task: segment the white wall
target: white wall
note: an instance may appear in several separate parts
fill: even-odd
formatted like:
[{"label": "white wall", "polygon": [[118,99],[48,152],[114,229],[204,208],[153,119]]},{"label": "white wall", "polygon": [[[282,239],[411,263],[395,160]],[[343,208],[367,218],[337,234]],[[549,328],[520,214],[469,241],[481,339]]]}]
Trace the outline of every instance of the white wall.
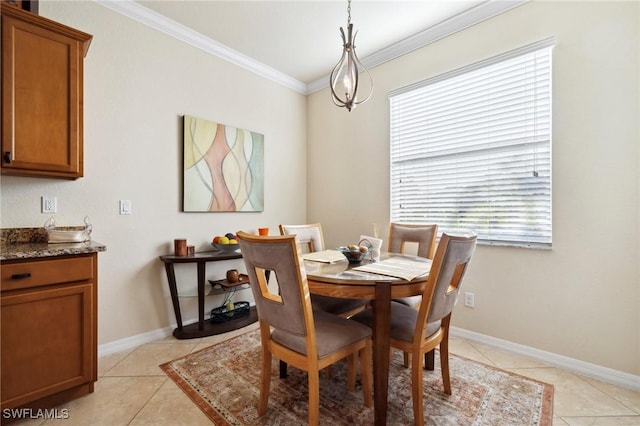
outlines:
[{"label": "white wall", "polygon": [[[171,253],[173,238],[184,237],[200,251],[210,248],[209,241],[216,234],[239,230],[255,231],[260,225],[275,228],[282,222],[303,222],[306,217],[306,102],[303,96],[187,45],[92,2],[40,2],[40,14],[94,35],[85,63],[84,105],[85,177],[75,181],[11,177],[1,179],[2,208],[1,223],[2,228],[42,226],[49,216],[40,213],[39,199],[42,194],[58,198],[57,224],[79,225],[87,214],[94,226],[93,239],[107,246],[107,251],[99,254],[99,344],[111,342],[166,327],[175,322],[167,288],[167,282],[159,255]],[[182,157],[181,117],[184,113],[261,133],[265,135],[265,207],[263,213],[181,213]],[[178,265],[180,286],[195,289],[195,266]],[[240,261],[208,265],[208,278],[220,279],[231,266],[243,266]],[[182,300],[184,318],[197,318],[196,303],[194,299]],[[120,199],[131,199],[134,213],[130,216],[119,216],[118,205]],[[238,300],[250,300],[250,291],[245,291]],[[209,301],[212,308],[222,299],[214,298]]]},{"label": "white wall", "polygon": [[[459,304],[454,315],[454,326],[628,373],[640,375],[640,188],[639,117],[640,11],[638,2],[532,2],[371,70],[375,86],[373,98],[350,113],[332,106],[327,89],[312,95],[308,101],[309,166],[308,220],[322,222],[328,247],[354,242],[360,234],[373,232],[373,223],[385,238],[389,221],[388,96],[389,91],[551,36],[558,38],[553,57],[553,247],[552,251],[478,246],[463,289],[475,293],[476,308],[470,309]],[[366,34],[359,35],[360,44],[366,43]]]},{"label": "white wall", "polygon": [[[41,226],[49,216],[40,213],[40,195],[58,197],[57,222],[63,225],[79,224],[86,214],[94,224],[94,239],[107,245],[108,251],[99,255],[99,343],[104,344],[169,326],[174,321],[159,255],[171,252],[171,240],[183,236],[203,251],[215,233],[288,223],[321,221],[328,247],[350,243],[376,226],[386,236],[388,221],[388,91],[552,35],[559,41],[554,51],[554,123],[553,160],[554,246],[551,252],[479,246],[464,288],[476,294],[476,309],[457,307],[453,325],[632,374],[640,374],[640,196],[639,107],[639,8],[637,2],[532,2],[374,69],[375,91],[373,99],[350,113],[334,107],[326,90],[306,98],[117,14],[93,2],[40,2],[40,14],[95,35],[85,62],[85,177],[76,181],[1,177],[1,228]],[[264,213],[181,214],[181,115],[189,114],[264,133],[266,149],[266,203]],[[118,199],[133,200],[133,216],[118,216]],[[185,266],[178,271],[184,287],[193,286],[196,273]],[[234,262],[209,268],[211,278],[219,278]],[[186,317],[195,318],[195,300],[183,300]]]}]

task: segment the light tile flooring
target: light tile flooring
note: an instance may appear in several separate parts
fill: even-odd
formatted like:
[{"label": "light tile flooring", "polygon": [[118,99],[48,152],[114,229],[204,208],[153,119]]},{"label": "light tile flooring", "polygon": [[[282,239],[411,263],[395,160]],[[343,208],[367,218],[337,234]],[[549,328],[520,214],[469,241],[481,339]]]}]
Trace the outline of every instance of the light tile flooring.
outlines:
[{"label": "light tile flooring", "polygon": [[[169,337],[124,352],[99,358],[99,377],[94,393],[71,402],[59,408],[68,408],[69,419],[30,420],[13,423],[20,425],[61,424],[66,426],[108,425],[211,425],[210,421],[182,391],[160,370],[159,365],[257,327],[255,323],[244,329],[222,335],[190,340],[179,340]],[[491,365],[543,381],[554,385],[554,425],[640,425],[640,393],[621,388],[584,377],[488,346],[453,337],[450,343],[451,352]]]}]

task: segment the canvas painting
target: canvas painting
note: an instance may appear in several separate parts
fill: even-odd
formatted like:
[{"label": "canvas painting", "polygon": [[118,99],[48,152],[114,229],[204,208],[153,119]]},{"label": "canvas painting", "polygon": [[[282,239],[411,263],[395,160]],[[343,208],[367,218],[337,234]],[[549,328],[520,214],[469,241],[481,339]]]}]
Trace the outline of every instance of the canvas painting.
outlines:
[{"label": "canvas painting", "polygon": [[184,156],[183,211],[188,212],[260,212],[264,210],[264,136],[258,133],[229,126],[215,122],[184,115]]}]

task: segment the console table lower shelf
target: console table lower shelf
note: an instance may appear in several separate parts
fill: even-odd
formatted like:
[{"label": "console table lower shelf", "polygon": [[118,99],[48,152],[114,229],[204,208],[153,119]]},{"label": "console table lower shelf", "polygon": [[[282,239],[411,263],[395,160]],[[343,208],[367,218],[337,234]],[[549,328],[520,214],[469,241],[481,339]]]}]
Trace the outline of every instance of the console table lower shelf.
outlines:
[{"label": "console table lower shelf", "polygon": [[[184,256],[168,255],[160,256],[160,260],[164,263],[174,311],[176,319],[177,326],[172,335],[178,339],[199,338],[223,333],[247,326],[257,321],[257,312],[255,306],[251,307],[249,314],[220,323],[212,323],[205,315],[205,299],[206,263],[210,262],[241,259],[242,254],[234,252],[200,252],[192,255]],[[174,264],[184,264],[182,263],[196,264],[197,268],[198,321],[187,325],[183,325],[175,273]]]},{"label": "console table lower shelf", "polygon": [[178,339],[186,339],[203,337],[225,333],[231,331],[250,325],[258,320],[256,308],[255,306],[250,306],[249,314],[238,318],[221,323],[213,323],[209,321],[204,321],[202,330],[199,321],[188,325],[183,325],[182,328],[176,328],[172,335]]}]

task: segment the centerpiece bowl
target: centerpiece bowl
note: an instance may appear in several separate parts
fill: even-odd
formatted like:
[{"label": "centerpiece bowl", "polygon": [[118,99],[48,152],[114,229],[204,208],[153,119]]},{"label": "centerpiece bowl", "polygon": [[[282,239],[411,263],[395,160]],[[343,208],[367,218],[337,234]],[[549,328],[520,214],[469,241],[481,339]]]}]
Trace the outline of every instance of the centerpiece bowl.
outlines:
[{"label": "centerpiece bowl", "polygon": [[352,247],[338,247],[337,250],[344,254],[348,261],[352,264],[360,264],[366,257],[369,251],[365,249],[365,251],[361,250],[359,246],[354,246]]},{"label": "centerpiece bowl", "polygon": [[233,252],[239,249],[241,245],[237,244],[221,244],[211,243],[211,244],[216,250],[226,252]]}]

